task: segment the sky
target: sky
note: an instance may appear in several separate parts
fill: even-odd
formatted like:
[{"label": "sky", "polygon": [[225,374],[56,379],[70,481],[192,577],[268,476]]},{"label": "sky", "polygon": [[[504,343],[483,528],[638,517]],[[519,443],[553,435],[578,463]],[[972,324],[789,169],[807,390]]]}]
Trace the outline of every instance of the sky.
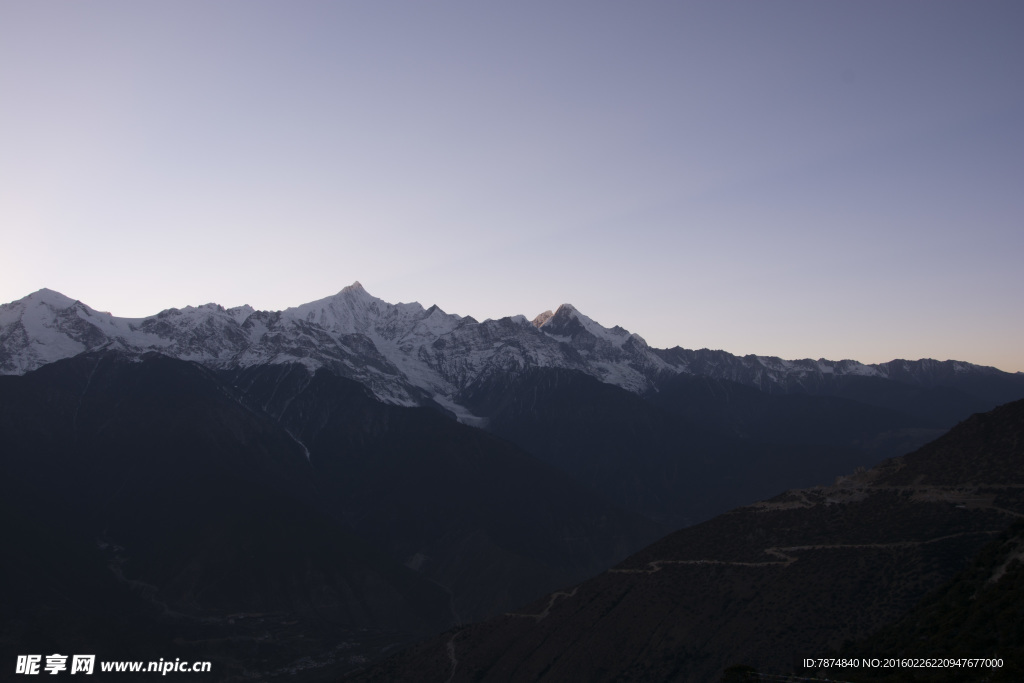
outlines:
[{"label": "sky", "polygon": [[625,2],[558,0],[505,2],[123,1],[0,0],[0,303],[46,287],[118,316],[135,317],[206,302],[279,310],[333,294],[355,281],[388,303],[415,301],[479,319],[537,314],[567,302],[605,326],[621,325],[657,347],[714,348],[734,353],[884,362],[896,358],[956,359],[1024,372],[1024,2],[787,1]]}]

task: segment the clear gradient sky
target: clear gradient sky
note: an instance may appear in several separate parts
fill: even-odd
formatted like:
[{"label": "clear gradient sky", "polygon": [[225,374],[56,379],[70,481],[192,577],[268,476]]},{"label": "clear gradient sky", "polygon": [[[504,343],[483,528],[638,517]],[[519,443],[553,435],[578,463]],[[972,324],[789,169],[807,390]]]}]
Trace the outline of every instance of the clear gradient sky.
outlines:
[{"label": "clear gradient sky", "polygon": [[881,362],[895,358],[958,359],[1024,371],[1024,4],[1018,1],[683,2],[519,1],[514,2],[104,1],[0,0],[0,303],[48,287],[119,316],[139,316],[211,301],[276,310],[333,294],[355,280],[388,302],[413,301],[480,319],[541,312],[567,301],[605,326],[622,325],[658,347],[719,348],[735,353]]}]

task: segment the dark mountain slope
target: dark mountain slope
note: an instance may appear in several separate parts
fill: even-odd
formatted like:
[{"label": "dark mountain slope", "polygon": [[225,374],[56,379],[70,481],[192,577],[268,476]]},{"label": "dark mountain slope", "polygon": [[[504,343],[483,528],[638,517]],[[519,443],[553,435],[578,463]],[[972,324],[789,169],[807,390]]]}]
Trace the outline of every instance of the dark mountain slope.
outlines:
[{"label": "dark mountain slope", "polygon": [[963,682],[1007,682],[1024,680],[1024,522],[1018,521],[996,540],[985,546],[969,567],[940,589],[931,594],[899,621],[866,639],[843,648],[842,657],[873,658],[878,651],[900,658],[937,659],[961,658],[985,660],[1001,659],[1001,665],[993,667],[984,665],[893,670],[872,669],[833,671],[835,675],[854,681]]},{"label": "dark mountain slope", "polygon": [[[957,573],[988,542],[1024,511],[1017,493],[1024,488],[1024,401],[969,419],[932,444],[868,472],[840,479],[834,486],[794,491],[669,535],[601,576],[496,619],[463,629],[345,680],[441,680],[464,681],[649,680],[714,681],[728,665],[748,664],[769,672],[793,671],[804,657],[822,656],[848,640],[862,638],[907,613],[917,601]],[[965,481],[950,479],[957,466],[977,473]]]},{"label": "dark mountain slope", "polygon": [[[393,631],[392,640],[443,627],[450,619],[446,592],[366,544],[317,505],[303,449],[269,419],[242,407],[206,369],[157,355],[136,363],[116,354],[98,354],[55,363],[22,377],[0,377],[0,428],[5,450],[0,460],[5,538],[20,538],[24,542],[3,544],[6,614],[1,638],[4,650],[31,651],[84,651],[115,658],[180,656],[216,659],[222,674],[250,666],[280,666],[301,655],[294,642],[266,640],[261,634],[270,632],[327,634],[368,627]],[[237,626],[232,615],[253,619]],[[139,650],[125,650],[132,643],[145,643]]]},{"label": "dark mountain slope", "polygon": [[[221,679],[248,671],[292,671],[304,657],[307,679],[417,635],[436,632],[464,618],[483,616],[597,572],[655,536],[651,523],[617,509],[504,441],[459,424],[435,410],[399,408],[378,403],[362,386],[324,372],[311,376],[296,365],[250,369],[247,397],[202,366],[152,354],[136,360],[117,353],[99,353],[59,361],[19,377],[0,377],[0,512],[6,540],[2,553],[4,596],[0,642],[4,652],[93,651],[114,658],[214,659]],[[297,387],[275,412],[273,395],[258,404],[261,385],[283,396],[290,377]],[[136,651],[122,649],[130,643],[147,643]]]},{"label": "dark mountain slope", "polygon": [[578,372],[555,369],[539,369],[494,376],[471,387],[458,398],[488,420],[488,429],[566,472],[622,506],[678,528],[787,489],[829,481],[836,476],[916,446],[941,433],[919,419],[840,398],[802,395],[775,396],[731,382],[682,376],[664,384],[662,390],[646,399]]},{"label": "dark mountain slope", "polygon": [[912,377],[899,374],[897,379],[874,377],[848,376],[835,380],[828,395],[857,401],[874,406],[902,412],[928,421],[944,428],[949,428],[972,414],[989,410],[1003,403],[1018,399],[1024,390],[1019,381],[989,380],[991,387],[983,383],[962,381],[951,384],[932,384],[925,386],[915,384]]},{"label": "dark mountain slope", "polygon": [[[912,416],[895,408],[885,408],[849,398],[798,393],[781,395],[768,393],[730,381],[686,375],[680,375],[661,383],[659,391],[646,397],[652,404],[718,431],[776,444],[837,446],[861,450],[875,462],[907,452],[937,437],[956,422],[946,425],[932,419]],[[963,417],[977,411],[968,411]]]},{"label": "dark mountain slope", "polygon": [[504,440],[458,423],[430,409],[393,407],[377,402],[363,386],[322,370],[310,376],[301,366],[269,366],[244,370],[231,379],[251,404],[261,406],[307,446],[318,487],[331,491],[332,508],[365,538],[376,540],[392,555],[453,592],[455,612],[460,619],[475,619],[502,611],[564,583],[595,574],[657,536],[659,528],[636,515],[620,511],[562,473],[535,460]]}]

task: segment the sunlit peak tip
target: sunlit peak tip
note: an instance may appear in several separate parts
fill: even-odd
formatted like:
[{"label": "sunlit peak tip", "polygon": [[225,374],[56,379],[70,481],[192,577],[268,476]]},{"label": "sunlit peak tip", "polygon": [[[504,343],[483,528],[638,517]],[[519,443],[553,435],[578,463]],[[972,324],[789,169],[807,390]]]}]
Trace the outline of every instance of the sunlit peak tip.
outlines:
[{"label": "sunlit peak tip", "polygon": [[365,292],[366,290],[358,280],[356,280],[350,285],[343,288],[340,293],[345,293],[350,292],[354,293]]},{"label": "sunlit peak tip", "polygon": [[533,325],[538,328],[548,321],[553,315],[552,310],[548,310],[536,316],[532,322]]}]

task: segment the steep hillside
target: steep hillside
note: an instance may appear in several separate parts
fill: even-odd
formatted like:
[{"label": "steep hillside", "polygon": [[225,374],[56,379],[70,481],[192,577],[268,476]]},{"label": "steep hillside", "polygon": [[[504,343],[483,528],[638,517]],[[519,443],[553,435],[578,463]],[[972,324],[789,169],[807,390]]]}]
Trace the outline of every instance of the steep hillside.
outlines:
[{"label": "steep hillside", "polygon": [[822,656],[905,615],[923,597],[963,569],[972,557],[1023,513],[1024,401],[970,418],[943,437],[913,453],[836,482],[833,486],[793,491],[672,534],[600,576],[495,619],[461,629],[345,680],[410,680],[495,681],[576,679],[710,681],[730,665],[747,664],[764,671],[782,673],[800,668],[803,658]]},{"label": "steep hillside", "polygon": [[[480,618],[595,573],[655,536],[652,524],[618,509],[506,442],[428,409],[382,405],[360,385],[327,373],[309,374],[302,366],[277,366],[245,376],[247,395],[202,366],[155,354],[140,358],[107,351],[55,362],[23,376],[0,377],[0,479],[3,585],[0,643],[5,655],[29,652],[93,652],[112,659],[151,658],[214,659],[220,681],[246,672],[337,670],[410,638],[436,632],[462,620]],[[283,413],[256,406],[259,389],[291,377],[298,388]]]},{"label": "steep hillside", "polygon": [[733,383],[702,378],[690,381],[714,388],[684,402],[666,389],[646,399],[576,371],[543,368],[494,377],[470,386],[458,399],[487,420],[487,429],[564,471],[621,506],[665,523],[672,529],[700,522],[733,508],[793,488],[826,482],[859,466],[873,465],[905,444],[916,446],[942,433],[917,419],[892,411],[830,397],[802,395],[775,396]]},{"label": "steep hillside", "polygon": [[874,658],[880,652],[899,659],[940,660],[961,659],[958,666],[879,668],[856,667],[830,672],[853,681],[893,681],[950,683],[957,682],[1008,682],[1024,680],[1024,533],[1024,522],[1018,520],[1011,528],[983,548],[969,567],[924,599],[900,620],[867,638],[845,646],[838,656],[844,658]]}]

